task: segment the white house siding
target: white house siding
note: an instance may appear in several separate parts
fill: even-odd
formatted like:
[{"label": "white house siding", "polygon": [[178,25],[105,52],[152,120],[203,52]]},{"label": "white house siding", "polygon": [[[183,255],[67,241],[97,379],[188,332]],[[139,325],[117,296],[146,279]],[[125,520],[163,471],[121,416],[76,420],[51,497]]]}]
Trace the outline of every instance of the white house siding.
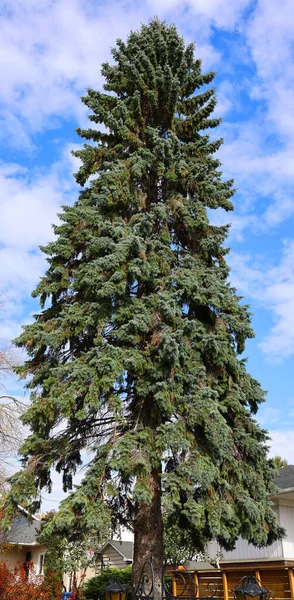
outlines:
[{"label": "white house siding", "polygon": [[294,502],[293,505],[289,505],[285,506],[281,504],[279,508],[280,522],[281,526],[284,527],[287,533],[287,537],[282,541],[283,550],[283,554],[284,558],[289,559],[294,559]]},{"label": "white house siding", "polygon": [[[270,546],[263,548],[257,548],[246,541],[247,540],[238,539],[234,550],[229,552],[222,551],[221,561],[253,560],[278,559],[283,557],[283,549],[281,541],[275,542]],[[208,545],[208,553],[212,558],[216,556],[219,549],[216,542],[213,542]]]},{"label": "white house siding", "polygon": [[[262,548],[257,548],[245,541],[246,540],[239,539],[236,544],[236,548],[230,552],[222,551],[222,561],[255,560],[294,559],[294,500],[277,499],[279,504],[274,507],[280,525],[285,528],[287,535],[284,540],[274,542],[272,545]],[[219,549],[215,541],[208,545],[208,551],[211,557],[215,557]]]}]

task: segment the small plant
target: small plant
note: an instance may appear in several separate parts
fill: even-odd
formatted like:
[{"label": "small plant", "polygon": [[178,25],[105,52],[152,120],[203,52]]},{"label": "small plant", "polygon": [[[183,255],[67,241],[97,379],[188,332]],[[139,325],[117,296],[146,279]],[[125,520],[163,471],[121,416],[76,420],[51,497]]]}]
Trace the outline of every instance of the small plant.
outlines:
[{"label": "small plant", "polygon": [[131,581],[132,567],[130,566],[124,569],[113,568],[106,569],[99,575],[88,580],[85,584],[83,591],[83,598],[86,600],[105,600],[105,588],[109,585],[112,580],[119,579],[123,585],[126,585],[130,592],[131,588]]},{"label": "small plant", "polygon": [[37,575],[34,570],[33,565],[28,563],[26,569],[23,565],[18,566],[11,572],[4,561],[0,561],[0,598],[4,600],[14,600],[18,598],[21,600],[60,600],[63,589],[61,578],[57,573],[47,573],[46,578],[41,575]]}]

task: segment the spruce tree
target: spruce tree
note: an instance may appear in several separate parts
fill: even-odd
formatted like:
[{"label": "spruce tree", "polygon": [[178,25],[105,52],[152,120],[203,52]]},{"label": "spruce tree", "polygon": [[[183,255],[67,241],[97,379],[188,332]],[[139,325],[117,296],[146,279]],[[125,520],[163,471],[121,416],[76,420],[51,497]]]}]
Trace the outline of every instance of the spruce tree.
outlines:
[{"label": "spruce tree", "polygon": [[267,459],[267,433],[259,427],[254,416],[265,396],[257,381],[248,374],[242,355],[246,339],[253,337],[248,309],[229,283],[224,243],[229,227],[210,224],[208,209],[232,210],[233,181],[223,181],[216,153],[223,141],[204,133],[218,126],[220,121],[213,117],[216,101],[212,72],[203,75],[200,60],[194,57],[194,44],[185,45],[176,28],[156,19],[118,43],[112,52],[114,64],[104,63],[101,70],[106,80],[103,92],[90,89],[82,100],[91,111],[89,118],[95,127],[77,131],[87,142],[76,154],[82,162],[76,178],[82,189],[74,206],[64,206],[54,240],[42,249],[50,266],[33,294],[40,299],[41,310],[18,338],[17,345],[27,350],[28,358],[19,371],[31,393],[31,404],[23,420],[32,431],[22,447],[24,469],[13,477],[9,505],[31,499],[31,509],[38,507],[40,490],[51,486],[51,469],[62,472],[65,491],[71,489],[73,472],[88,456],[89,464],[81,484],[64,500],[56,517],[47,525],[47,534],[68,535],[70,539],[121,525],[133,526],[135,537],[133,580],[136,584],[143,564],[152,554],[156,585],[156,598],[160,597],[163,544],[163,516],[169,522],[199,551],[204,550],[208,541],[215,538],[224,549],[231,549],[239,535],[258,546],[269,544],[282,535],[269,500],[274,472],[273,463]]}]

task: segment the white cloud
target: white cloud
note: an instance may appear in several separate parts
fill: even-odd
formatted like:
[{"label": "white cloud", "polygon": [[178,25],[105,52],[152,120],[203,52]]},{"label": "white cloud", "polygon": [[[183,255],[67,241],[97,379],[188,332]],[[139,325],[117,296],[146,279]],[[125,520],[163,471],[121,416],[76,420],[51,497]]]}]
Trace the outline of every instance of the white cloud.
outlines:
[{"label": "white cloud", "polygon": [[224,0],[194,0],[192,3],[195,12],[201,12],[208,18],[212,19],[215,25],[221,28],[224,27],[229,29],[233,28],[245,9],[249,7],[251,3],[251,0],[239,0],[233,3],[230,3]]},{"label": "white cloud", "polygon": [[52,224],[57,222],[57,213],[61,204],[68,193],[72,193],[69,201],[75,198],[78,189],[72,174],[72,170],[77,168],[77,161],[70,155],[70,150],[67,145],[62,152],[61,159],[45,170],[34,169],[32,174],[29,170],[14,164],[6,164],[0,165],[0,202],[1,222],[0,243],[6,247],[6,254],[10,248],[21,250],[33,251],[41,244],[52,239]]},{"label": "white cloud", "polygon": [[270,451],[269,453],[271,457],[278,455],[287,460],[289,464],[294,464],[294,438],[292,429],[289,430],[271,430],[269,433],[271,440],[269,441]]},{"label": "white cloud", "polygon": [[218,27],[223,27],[227,29],[233,28],[245,9],[250,6],[251,0],[237,0],[233,3],[229,3],[225,0],[187,0],[183,2],[179,0],[149,0],[148,3],[154,13],[162,15],[169,14],[174,10],[179,7],[186,12],[185,10],[189,9],[194,16],[196,17],[205,19],[207,23],[211,22]]},{"label": "white cloud", "polygon": [[2,321],[1,319],[0,332],[0,338],[1,342],[5,341],[8,342],[13,339],[17,337],[16,336],[20,334],[21,330],[21,324],[17,321],[10,319],[3,319]]},{"label": "white cloud", "polygon": [[[223,134],[226,141],[219,154],[224,166],[225,173],[235,178],[238,194],[235,199],[236,213],[233,217],[232,236],[241,240],[245,230],[253,227],[256,233],[275,228],[294,215],[294,210],[294,122],[293,117],[294,89],[294,16],[291,0],[281,0],[278,9],[275,0],[259,0],[251,8],[251,16],[244,22],[238,21],[238,25],[245,37],[247,48],[241,45],[240,52],[243,52],[243,61],[251,66],[251,76],[242,75],[233,78],[232,93],[224,96],[233,101],[234,110],[238,101],[236,90],[240,87],[241,93],[249,95],[253,101],[249,118],[233,123],[228,122],[223,125]],[[248,63],[247,49],[252,62]],[[246,102],[243,98],[243,107]]]},{"label": "white cloud", "polygon": [[4,247],[0,249],[0,273],[1,289],[0,293],[5,302],[3,308],[6,316],[12,314],[20,301],[23,294],[29,295],[36,283],[40,274],[44,271],[46,265],[44,256],[39,252],[31,252],[24,249],[20,249],[13,247]]},{"label": "white cloud", "polygon": [[259,345],[268,359],[276,362],[294,355],[294,315],[293,311],[294,301],[294,240],[285,244],[281,259],[278,265],[273,266],[260,258],[253,258],[249,255],[241,255],[233,252],[230,257],[230,263],[232,267],[231,278],[233,285],[247,296],[254,298],[264,308],[271,312],[273,325]]},{"label": "white cloud", "polygon": [[258,412],[258,414],[257,418],[262,427],[269,428],[275,424],[280,421],[281,410],[270,406],[269,406],[267,402],[265,405],[262,405]]},{"label": "white cloud", "polygon": [[228,123],[223,126],[224,144],[218,153],[223,164],[225,176],[234,178],[237,191],[234,201],[236,211],[231,215],[220,218],[225,222],[232,221],[232,233],[237,239],[241,239],[245,230],[250,226],[257,233],[265,232],[276,227],[294,214],[294,173],[293,169],[294,155],[294,136],[292,143],[272,145],[271,132],[269,127],[253,119],[242,123]]},{"label": "white cloud", "polygon": [[294,29],[294,22],[293,5],[291,0],[281,0],[278,7],[275,0],[259,0],[248,26],[248,41],[257,69],[259,96],[265,98],[268,104],[268,112],[267,117],[281,133],[293,139],[294,127],[292,118],[294,71],[293,63],[294,53],[293,43]]},{"label": "white cloud", "polygon": [[29,316],[24,313],[23,301],[28,300],[40,277],[44,273],[46,266],[45,256],[37,249],[40,244],[45,244],[53,238],[52,224],[58,222],[57,214],[61,204],[72,202],[76,197],[78,188],[72,175],[72,170],[76,171],[78,167],[78,160],[71,156],[69,147],[67,143],[61,151],[60,160],[53,164],[46,171],[36,169],[32,172],[16,164],[0,164],[0,206],[1,220],[0,243],[0,296],[2,300],[1,313],[0,338],[7,341],[16,337],[20,331],[21,324],[28,321]]},{"label": "white cloud", "polygon": [[[181,30],[197,39],[198,51],[204,60],[205,66],[209,66],[219,58],[219,54],[211,45],[209,39],[212,25],[232,29],[243,10],[250,4],[250,0],[237,0],[230,6],[226,0],[187,0],[184,4],[178,0],[150,0],[146,3],[132,4],[125,2],[111,1],[101,5],[80,0],[46,0],[39,2],[30,0],[25,2],[8,2],[9,10],[2,15],[0,27],[0,53],[2,117],[6,130],[14,133],[18,128],[19,136],[11,135],[7,138],[11,144],[29,144],[28,132],[52,126],[52,115],[73,118],[80,123],[84,118],[85,110],[78,97],[90,86],[100,87],[102,83],[100,72],[100,63],[110,58],[110,48],[118,37],[126,37],[130,29],[137,29],[142,22],[147,22],[155,13],[172,21],[176,20]],[[8,108],[9,120],[5,119]]]},{"label": "white cloud", "polygon": [[25,249],[33,249],[41,244],[44,240],[52,238],[51,224],[57,219],[56,214],[62,198],[62,193],[54,176],[50,175],[45,175],[38,177],[32,182],[28,181],[26,177],[22,178],[11,178],[2,177],[0,172],[1,197],[0,202],[0,208],[2,216],[1,221],[2,228],[1,233],[1,242],[7,247],[12,246]]},{"label": "white cloud", "polygon": [[226,113],[230,111],[236,99],[236,96],[233,84],[229,80],[225,80],[217,87],[217,105],[215,113],[215,116],[223,118]]}]

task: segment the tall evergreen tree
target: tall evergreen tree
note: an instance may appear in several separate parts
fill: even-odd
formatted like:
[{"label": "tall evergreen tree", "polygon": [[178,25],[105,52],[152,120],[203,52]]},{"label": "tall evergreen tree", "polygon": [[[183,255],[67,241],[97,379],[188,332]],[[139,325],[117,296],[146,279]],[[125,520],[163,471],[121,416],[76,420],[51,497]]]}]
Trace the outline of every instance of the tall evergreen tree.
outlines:
[{"label": "tall evergreen tree", "polygon": [[267,435],[253,418],[264,395],[257,381],[248,374],[242,355],[246,339],[252,337],[249,312],[229,283],[224,244],[229,228],[210,225],[208,209],[232,210],[233,181],[223,181],[215,153],[222,144],[202,132],[217,126],[220,120],[212,117],[216,102],[212,73],[202,74],[200,60],[194,58],[194,45],[185,46],[175,27],[156,20],[129,35],[127,42],[119,40],[113,52],[114,64],[103,63],[104,92],[89,90],[83,101],[91,111],[90,121],[101,126],[79,131],[80,136],[91,141],[75,154],[82,160],[76,179],[83,188],[74,206],[64,206],[54,241],[43,248],[50,266],[33,295],[40,298],[41,309],[16,342],[27,351],[29,357],[19,371],[31,392],[31,405],[23,420],[32,430],[22,448],[24,469],[13,477],[10,504],[34,498],[33,509],[38,506],[40,489],[51,486],[51,469],[63,472],[64,489],[71,489],[73,474],[82,461],[82,452],[91,457],[82,483],[64,501],[57,516],[48,524],[47,535],[57,532],[77,537],[86,531],[101,530],[108,523],[133,525],[135,536],[134,583],[145,560],[152,555],[156,581],[156,598],[160,592],[163,545],[162,505],[167,497],[167,517],[198,551],[204,549],[209,539],[215,538],[223,548],[231,549],[239,535],[260,547],[282,536],[268,497],[274,472],[273,462],[267,460]]}]

